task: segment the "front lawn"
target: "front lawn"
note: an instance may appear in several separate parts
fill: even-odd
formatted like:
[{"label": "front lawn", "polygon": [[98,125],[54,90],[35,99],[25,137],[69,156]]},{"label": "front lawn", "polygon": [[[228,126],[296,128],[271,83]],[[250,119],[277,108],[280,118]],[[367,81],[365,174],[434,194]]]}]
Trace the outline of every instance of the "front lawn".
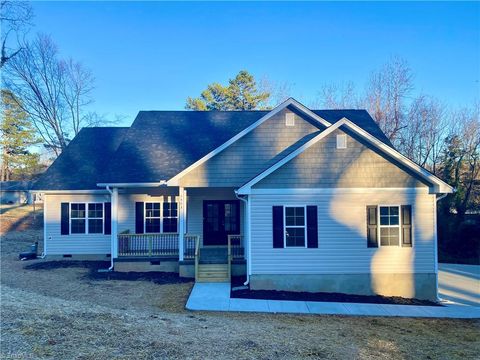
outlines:
[{"label": "front lawn", "polygon": [[17,261],[18,252],[27,249],[30,243],[42,237],[41,221],[34,220],[29,208],[10,209],[0,216],[9,215],[11,224],[17,224],[13,230],[4,232],[1,237],[1,358],[103,359],[184,358],[296,359],[301,358],[358,359],[477,359],[480,352],[478,337],[480,330],[480,321],[430,319],[384,318],[266,314],[189,312],[183,308],[193,283],[179,279],[176,275],[166,274],[157,277],[150,274],[97,274],[96,269],[105,267],[108,263],[72,261],[53,262],[47,259],[24,262]]}]

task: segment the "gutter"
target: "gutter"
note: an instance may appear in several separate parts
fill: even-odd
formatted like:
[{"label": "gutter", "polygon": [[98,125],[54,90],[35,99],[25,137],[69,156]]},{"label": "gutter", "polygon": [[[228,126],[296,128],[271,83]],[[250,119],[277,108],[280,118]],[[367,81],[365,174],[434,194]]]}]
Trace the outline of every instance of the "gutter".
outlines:
[{"label": "gutter", "polygon": [[112,187],[132,188],[153,187],[166,186],[168,181],[162,180],[158,182],[134,183],[97,183],[98,188],[99,187],[106,187],[109,192],[111,192],[108,188],[114,186]]},{"label": "gutter", "polygon": [[[249,205],[248,200],[243,197],[239,197],[238,190],[235,190],[234,193],[237,198],[245,203],[247,216],[246,217],[247,236],[244,237],[249,240],[248,241],[248,255],[246,258],[246,280],[243,285],[247,286],[249,284],[250,278],[249,266],[250,262],[250,230],[249,232],[250,223],[248,207]],[[248,197],[248,194],[244,196]]]}]

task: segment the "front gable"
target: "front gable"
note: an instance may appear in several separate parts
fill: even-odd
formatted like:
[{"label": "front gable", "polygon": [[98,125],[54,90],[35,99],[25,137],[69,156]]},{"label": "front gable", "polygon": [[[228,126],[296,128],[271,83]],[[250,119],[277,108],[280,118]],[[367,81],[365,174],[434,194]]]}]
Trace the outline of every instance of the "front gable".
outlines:
[{"label": "front gable", "polygon": [[[337,128],[325,137],[317,142],[273,172],[262,179],[251,187],[256,189],[315,188],[406,188],[429,187],[425,180],[393,159],[388,157],[347,129]],[[337,137],[340,133],[346,135],[346,148],[337,148]]]},{"label": "front gable", "polygon": [[[239,187],[250,179],[282,158],[299,146],[321,132],[325,127],[316,120],[311,118],[292,107],[286,107],[267,119],[259,125],[218,153],[190,171],[178,180],[179,186],[190,187]],[[289,121],[293,121],[293,125],[287,127],[287,116]]]}]

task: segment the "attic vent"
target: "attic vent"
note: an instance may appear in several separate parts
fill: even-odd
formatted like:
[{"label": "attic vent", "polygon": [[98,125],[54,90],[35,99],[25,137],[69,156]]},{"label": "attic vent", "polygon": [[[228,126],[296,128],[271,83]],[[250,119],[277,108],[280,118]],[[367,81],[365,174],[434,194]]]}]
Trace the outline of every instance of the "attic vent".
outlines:
[{"label": "attic vent", "polygon": [[338,134],[336,137],[336,148],[339,149],[346,149],[347,147],[347,138],[346,134]]},{"label": "attic vent", "polygon": [[286,113],[285,119],[286,121],[286,126],[295,126],[295,114],[293,113]]}]

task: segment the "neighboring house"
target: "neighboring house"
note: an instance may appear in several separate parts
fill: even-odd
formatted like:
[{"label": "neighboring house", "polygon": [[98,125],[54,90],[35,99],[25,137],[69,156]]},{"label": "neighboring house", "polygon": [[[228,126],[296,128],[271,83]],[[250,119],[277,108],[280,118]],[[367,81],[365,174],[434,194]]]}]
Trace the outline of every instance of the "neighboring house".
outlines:
[{"label": "neighboring house", "polygon": [[45,192],[45,256],[110,256],[115,271],[178,271],[181,276],[195,276],[198,281],[226,281],[230,275],[245,274],[252,289],[337,292],[359,294],[376,294],[435,299],[437,294],[436,203],[440,195],[452,192],[452,187],[397,152],[365,110],[310,110],[292,98],[270,111],[141,111],[130,128],[84,128],[35,185],[35,190]]},{"label": "neighboring house", "polygon": [[5,204],[32,204],[34,197],[30,192],[33,182],[31,181],[4,181],[0,183],[0,203]]}]

